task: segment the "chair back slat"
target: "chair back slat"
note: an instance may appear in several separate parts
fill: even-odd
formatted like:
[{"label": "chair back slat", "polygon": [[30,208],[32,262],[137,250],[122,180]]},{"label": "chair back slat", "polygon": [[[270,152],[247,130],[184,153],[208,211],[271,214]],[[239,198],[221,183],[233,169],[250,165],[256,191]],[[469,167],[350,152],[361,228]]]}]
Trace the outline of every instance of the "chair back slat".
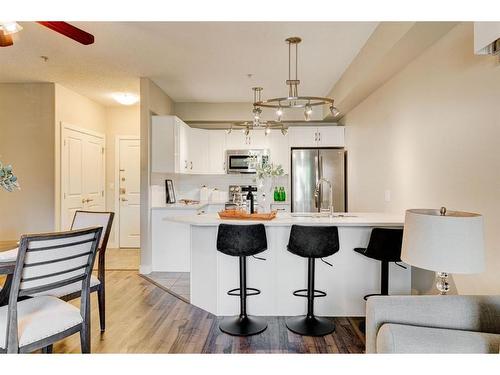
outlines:
[{"label": "chair back slat", "polygon": [[81,211],[79,210],[75,212],[73,220],[71,227],[72,230],[78,229],[82,229],[92,227],[103,227],[103,232],[98,247],[100,250],[105,249],[109,236],[111,229],[114,213],[112,212],[107,212]]},{"label": "chair back slat", "polygon": [[[91,270],[102,228],[90,228],[90,229],[38,236],[27,236],[25,247],[22,259],[22,265],[18,263],[17,267],[22,267],[19,280],[19,296],[42,292],[70,284],[77,281],[83,281],[87,273]],[[22,245],[19,250],[22,251]]]}]

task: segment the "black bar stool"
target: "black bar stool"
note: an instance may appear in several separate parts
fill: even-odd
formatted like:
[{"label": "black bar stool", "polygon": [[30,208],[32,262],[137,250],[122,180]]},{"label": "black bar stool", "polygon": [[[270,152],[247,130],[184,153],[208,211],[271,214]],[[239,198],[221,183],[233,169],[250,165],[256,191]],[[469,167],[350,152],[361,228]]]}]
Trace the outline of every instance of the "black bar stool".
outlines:
[{"label": "black bar stool", "polygon": [[[293,295],[307,298],[307,315],[286,319],[286,327],[293,332],[301,335],[310,336],[323,336],[332,332],[335,330],[335,324],[328,319],[314,316],[314,299],[317,297],[326,297],[325,291],[315,290],[315,259],[329,256],[339,251],[339,246],[338,229],[334,226],[306,226],[292,225],[287,250],[294,254],[303,257],[308,258],[308,282],[307,289],[303,289],[294,291]],[[332,265],[322,259],[326,263],[331,266]]]},{"label": "black bar stool", "polygon": [[[235,317],[228,318],[224,318],[219,327],[222,332],[236,336],[248,336],[257,334],[263,332],[267,327],[267,323],[263,320],[259,318],[248,316],[246,312],[246,297],[261,294],[260,290],[246,286],[246,257],[255,255],[267,250],[267,239],[264,224],[248,225],[236,225],[220,224],[218,229],[217,242],[217,250],[227,255],[239,257],[239,269],[240,287],[231,290],[227,292],[228,295],[240,297],[240,315]],[[263,258],[254,257],[263,261]]]},{"label": "black bar stool", "polygon": [[389,262],[394,262],[399,266],[406,269],[406,267],[397,263],[401,261],[401,253],[403,233],[403,229],[378,228],[374,228],[371,233],[369,242],[367,248],[356,248],[353,250],[367,257],[381,261],[381,280],[380,293],[366,295],[363,299],[367,300],[369,296],[379,295],[389,295]]}]

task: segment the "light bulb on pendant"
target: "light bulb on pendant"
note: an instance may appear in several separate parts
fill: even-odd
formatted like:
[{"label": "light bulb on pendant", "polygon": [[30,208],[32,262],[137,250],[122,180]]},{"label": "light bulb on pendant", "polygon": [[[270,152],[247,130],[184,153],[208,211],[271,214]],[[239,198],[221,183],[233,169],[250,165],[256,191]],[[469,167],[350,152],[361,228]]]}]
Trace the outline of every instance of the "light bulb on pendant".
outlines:
[{"label": "light bulb on pendant", "polygon": [[305,116],[305,120],[308,121],[310,120],[310,115],[312,114],[313,110],[312,111],[312,107],[309,103],[305,105],[304,116]]},{"label": "light bulb on pendant", "polygon": [[337,117],[340,113],[340,112],[335,106],[331,105],[329,108],[331,113],[333,117]]},{"label": "light bulb on pendant", "polygon": [[282,127],[281,130],[282,135],[285,136],[287,135],[288,131],[288,129],[284,127]]},{"label": "light bulb on pendant", "polygon": [[265,132],[265,134],[266,136],[270,134],[271,133],[271,129],[268,127],[266,127]]},{"label": "light bulb on pendant", "polygon": [[260,121],[260,116],[262,112],[262,109],[258,107],[255,107],[252,112],[253,112],[254,118],[254,120],[258,121],[259,119]]},{"label": "light bulb on pendant", "polygon": [[281,121],[281,118],[283,114],[283,111],[281,107],[278,107],[277,111],[276,109],[276,114],[278,121]]},{"label": "light bulb on pendant", "polygon": [[244,132],[245,135],[248,136],[250,132],[250,128],[248,127],[247,126]]}]

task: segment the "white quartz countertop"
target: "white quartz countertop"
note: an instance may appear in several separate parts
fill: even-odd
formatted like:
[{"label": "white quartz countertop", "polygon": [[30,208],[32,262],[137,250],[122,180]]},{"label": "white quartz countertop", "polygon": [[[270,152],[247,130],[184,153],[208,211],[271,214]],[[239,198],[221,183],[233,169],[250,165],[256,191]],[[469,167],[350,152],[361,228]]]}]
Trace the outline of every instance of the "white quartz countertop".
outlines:
[{"label": "white quartz countertop", "polygon": [[207,206],[212,205],[224,206],[225,202],[203,202],[203,201],[196,204],[175,203],[171,204],[166,204],[159,206],[153,206],[152,209],[157,210],[197,210],[206,208]]},{"label": "white quartz countertop", "polygon": [[348,226],[367,226],[402,227],[404,224],[404,213],[399,214],[381,213],[348,213],[336,213],[333,218],[323,216],[319,217],[316,215],[308,213],[278,213],[275,219],[268,221],[246,220],[224,220],[220,219],[217,213],[205,213],[196,215],[174,216],[162,219],[166,221],[189,224],[195,226],[217,226],[222,223],[241,224],[250,224],[261,223],[267,226],[290,226],[294,224],[303,225],[325,225]]}]

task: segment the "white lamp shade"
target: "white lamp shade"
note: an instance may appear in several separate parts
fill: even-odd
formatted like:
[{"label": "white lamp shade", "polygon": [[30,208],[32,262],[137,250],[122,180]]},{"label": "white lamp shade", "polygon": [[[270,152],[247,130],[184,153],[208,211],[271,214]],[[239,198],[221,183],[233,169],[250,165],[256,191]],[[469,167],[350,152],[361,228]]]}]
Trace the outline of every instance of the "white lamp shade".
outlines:
[{"label": "white lamp shade", "polygon": [[481,273],[484,269],[484,244],[483,217],[479,214],[455,211],[449,211],[444,215],[440,215],[440,210],[428,209],[412,209],[406,211],[401,259],[410,265],[437,272],[456,273]]}]

